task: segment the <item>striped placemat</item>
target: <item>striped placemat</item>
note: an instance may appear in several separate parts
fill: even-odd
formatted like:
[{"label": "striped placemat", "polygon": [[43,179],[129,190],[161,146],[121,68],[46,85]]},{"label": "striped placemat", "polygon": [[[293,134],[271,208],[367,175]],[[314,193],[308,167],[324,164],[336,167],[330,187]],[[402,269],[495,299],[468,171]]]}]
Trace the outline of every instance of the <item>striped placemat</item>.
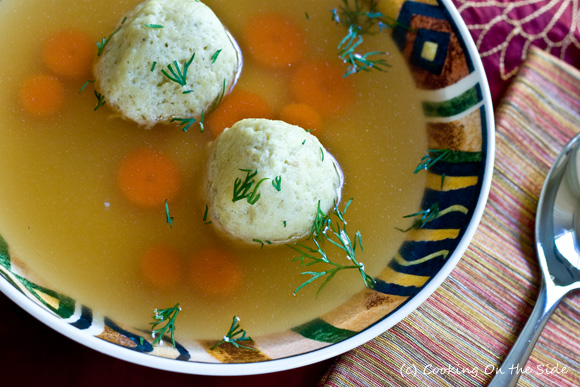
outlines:
[{"label": "striped placemat", "polygon": [[[518,75],[509,89],[496,114],[496,164],[489,201],[477,232],[467,252],[444,284],[417,310],[396,326],[370,342],[340,357],[321,382],[320,386],[486,386],[506,355],[526,321],[536,300],[540,278],[539,266],[534,245],[534,228],[537,203],[545,177],[558,153],[580,128],[580,71],[536,48],[532,48]],[[527,364],[530,372],[523,372],[519,386],[580,386],[580,293],[573,293],[562,302],[548,323]]]}]

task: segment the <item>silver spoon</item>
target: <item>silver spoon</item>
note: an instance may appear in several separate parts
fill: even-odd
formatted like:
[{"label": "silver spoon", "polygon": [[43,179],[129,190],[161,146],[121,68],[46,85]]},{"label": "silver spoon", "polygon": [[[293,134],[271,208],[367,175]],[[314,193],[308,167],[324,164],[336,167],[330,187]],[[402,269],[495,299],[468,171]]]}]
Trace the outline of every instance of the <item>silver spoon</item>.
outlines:
[{"label": "silver spoon", "polygon": [[526,324],[510,352],[489,385],[491,387],[500,387],[515,386],[522,373],[530,372],[526,367],[526,363],[544,326],[559,303],[568,292],[580,288],[580,206],[580,133],[570,141],[559,155],[547,176],[539,199],[535,223],[536,248],[541,268],[542,278],[539,295],[535,306]]}]

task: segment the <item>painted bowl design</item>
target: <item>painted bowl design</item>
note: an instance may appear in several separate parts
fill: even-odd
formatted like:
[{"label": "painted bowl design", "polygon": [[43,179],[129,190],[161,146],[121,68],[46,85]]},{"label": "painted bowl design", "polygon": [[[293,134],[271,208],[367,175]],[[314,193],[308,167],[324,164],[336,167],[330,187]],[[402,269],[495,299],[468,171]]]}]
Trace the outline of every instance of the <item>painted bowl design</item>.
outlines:
[{"label": "painted bowl design", "polygon": [[422,106],[427,121],[426,130],[429,152],[440,160],[427,170],[428,177],[422,201],[423,210],[437,211],[438,217],[422,228],[410,231],[394,258],[375,279],[375,288],[363,290],[334,311],[283,332],[253,338],[258,351],[225,346],[209,351],[216,341],[177,342],[175,347],[154,347],[143,332],[101,315],[64,294],[42,287],[27,279],[9,244],[0,235],[0,289],[18,304],[45,323],[78,342],[118,358],[162,369],[188,373],[222,375],[247,374],[275,371],[301,366],[335,356],[364,343],[388,329],[420,305],[445,279],[465,251],[481,217],[491,182],[494,142],[492,107],[484,72],[470,35],[450,1],[443,0],[405,1],[388,1],[389,13],[397,18],[398,24],[392,31],[392,37],[406,59],[422,98]]}]

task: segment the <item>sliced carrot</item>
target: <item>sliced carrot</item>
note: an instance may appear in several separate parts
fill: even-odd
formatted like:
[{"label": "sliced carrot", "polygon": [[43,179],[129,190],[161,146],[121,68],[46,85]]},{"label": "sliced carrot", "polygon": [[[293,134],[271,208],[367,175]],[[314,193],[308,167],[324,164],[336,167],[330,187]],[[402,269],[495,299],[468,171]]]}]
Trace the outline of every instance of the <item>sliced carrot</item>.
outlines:
[{"label": "sliced carrot", "polygon": [[60,81],[56,78],[48,75],[38,75],[26,79],[22,85],[20,92],[20,100],[21,104],[26,110],[34,115],[41,116],[48,116],[58,112],[62,105],[64,100],[64,87]]},{"label": "sliced carrot", "polygon": [[76,79],[89,76],[91,71],[91,67],[96,50],[94,40],[87,34],[81,31],[75,30],[64,30],[56,33],[45,42],[43,52],[43,59],[46,66],[57,74],[66,78]]},{"label": "sliced carrot", "polygon": [[353,87],[349,80],[343,77],[344,72],[343,69],[324,60],[309,61],[299,66],[292,78],[291,91],[295,99],[300,102],[308,104],[318,111],[323,116],[333,114],[345,109],[352,103],[353,93]]},{"label": "sliced carrot", "polygon": [[254,15],[247,23],[243,33],[244,41],[252,58],[256,60],[260,64],[275,68],[286,68],[299,62],[303,57],[305,43],[301,30],[293,20],[284,15],[273,12],[267,12]]},{"label": "sliced carrot", "polygon": [[234,91],[223,100],[216,110],[211,113],[204,122],[204,125],[216,136],[220,134],[225,128],[230,127],[235,123],[242,119],[249,118],[273,118],[273,113],[271,107],[265,99],[256,93],[240,89]]},{"label": "sliced carrot", "polygon": [[160,207],[165,205],[165,200],[170,200],[175,198],[180,189],[181,183],[181,173],[177,164],[169,157],[159,152],[146,148],[141,148],[128,155],[121,163],[118,173],[118,183],[121,190],[126,197],[134,203],[144,207]]},{"label": "sliced carrot", "polygon": [[180,282],[182,270],[182,263],[179,254],[171,247],[164,245],[155,245],[146,250],[141,260],[141,272],[145,281],[156,288],[165,289],[173,287]]},{"label": "sliced carrot", "polygon": [[211,296],[223,297],[231,295],[241,286],[243,275],[241,266],[236,257],[226,250],[216,247],[207,247],[195,254],[190,263],[189,275],[193,285],[205,293]]},{"label": "sliced carrot", "polygon": [[287,105],[281,110],[280,117],[281,120],[291,124],[299,126],[304,129],[309,130],[319,130],[322,126],[322,120],[319,113],[309,105],[304,103],[293,103],[288,105]]}]

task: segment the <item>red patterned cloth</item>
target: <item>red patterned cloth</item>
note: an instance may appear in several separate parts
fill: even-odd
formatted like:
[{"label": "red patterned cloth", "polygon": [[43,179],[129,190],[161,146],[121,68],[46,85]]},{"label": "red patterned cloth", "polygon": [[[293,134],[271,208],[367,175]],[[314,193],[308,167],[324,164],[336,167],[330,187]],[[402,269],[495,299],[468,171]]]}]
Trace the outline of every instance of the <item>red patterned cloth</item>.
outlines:
[{"label": "red patterned cloth", "polygon": [[517,73],[531,46],[536,46],[550,53],[554,56],[580,69],[580,15],[579,0],[453,0],[470,31],[480,53],[490,86],[493,102],[497,106],[511,80]]}]

